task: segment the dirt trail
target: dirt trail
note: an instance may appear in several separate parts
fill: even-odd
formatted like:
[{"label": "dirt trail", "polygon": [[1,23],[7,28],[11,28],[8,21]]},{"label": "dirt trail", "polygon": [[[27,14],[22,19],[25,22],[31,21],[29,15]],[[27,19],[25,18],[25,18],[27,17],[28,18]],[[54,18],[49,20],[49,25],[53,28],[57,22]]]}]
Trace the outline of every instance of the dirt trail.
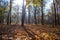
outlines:
[{"label": "dirt trail", "polygon": [[60,33],[58,36],[56,33],[57,32],[58,34],[60,30],[56,28],[43,27],[39,25],[26,25],[23,27],[22,27],[19,25],[0,25],[0,39],[3,40],[10,40],[8,39],[14,40],[60,40],[59,37],[60,39],[59,35],[60,37]]}]

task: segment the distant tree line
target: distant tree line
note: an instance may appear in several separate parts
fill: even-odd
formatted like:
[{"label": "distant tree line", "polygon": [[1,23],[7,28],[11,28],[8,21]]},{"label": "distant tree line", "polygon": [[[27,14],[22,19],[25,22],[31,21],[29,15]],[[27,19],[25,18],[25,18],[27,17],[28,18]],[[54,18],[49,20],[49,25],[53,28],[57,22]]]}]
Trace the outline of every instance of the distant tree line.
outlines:
[{"label": "distant tree line", "polygon": [[[26,6],[25,3],[24,4],[25,0],[22,0],[23,1],[23,5],[22,4],[21,25],[24,26],[24,24],[28,23],[27,24],[41,24],[44,25],[44,24],[51,24],[51,25],[55,25],[56,26],[56,25],[60,25],[60,15],[59,12],[58,12],[59,10],[58,10],[59,8],[57,6],[59,6],[60,3],[59,3],[59,1],[56,0],[53,0],[53,3],[52,3],[53,5],[51,6],[51,11],[49,11],[47,15],[45,15],[45,13],[44,13],[44,8],[45,8],[46,1],[45,0],[26,0]],[[4,23],[4,20],[6,20],[6,22],[7,24],[11,24],[12,23],[12,18],[13,16],[10,15],[12,14],[12,9],[13,8],[12,5],[14,0],[10,0],[10,2],[7,1],[4,1],[4,0],[0,0],[0,23]],[[19,9],[15,9],[15,11],[17,10],[17,12],[16,13],[18,14]],[[26,9],[28,10],[28,14],[27,14]],[[18,16],[15,15],[17,17],[17,20],[18,20]],[[56,6],[56,5],[58,5]],[[8,15],[6,16],[6,15]],[[27,16],[27,15],[29,15]],[[1,3],[2,3],[2,4]],[[8,9],[7,9],[8,8]],[[18,21],[17,21],[18,22]]]}]

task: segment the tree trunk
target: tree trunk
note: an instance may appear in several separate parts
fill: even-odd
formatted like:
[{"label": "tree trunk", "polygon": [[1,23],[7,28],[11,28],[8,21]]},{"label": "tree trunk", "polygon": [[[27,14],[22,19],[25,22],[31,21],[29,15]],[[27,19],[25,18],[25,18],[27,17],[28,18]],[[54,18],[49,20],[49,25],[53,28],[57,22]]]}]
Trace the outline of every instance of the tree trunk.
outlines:
[{"label": "tree trunk", "polygon": [[22,26],[24,26],[25,14],[26,14],[25,9],[26,9],[24,5],[24,0],[23,1],[22,13],[21,25]]},{"label": "tree trunk", "polygon": [[44,16],[43,11],[43,7],[41,7],[42,16],[41,16],[42,18],[41,23],[42,21],[42,25],[44,25]]},{"label": "tree trunk", "polygon": [[30,5],[28,8],[28,22],[30,25]]},{"label": "tree trunk", "polygon": [[58,9],[59,4],[57,4],[57,25],[59,25],[59,15],[58,11],[59,7]]},{"label": "tree trunk", "polygon": [[9,14],[8,12],[7,19],[7,24],[9,24]]},{"label": "tree trunk", "polygon": [[40,24],[40,14],[38,12],[38,24]]},{"label": "tree trunk", "polygon": [[55,5],[56,7],[54,0],[53,1],[54,8],[55,18],[55,27],[56,25],[56,10]]},{"label": "tree trunk", "polygon": [[44,16],[43,9],[44,3],[43,5],[43,0],[42,0],[41,5],[41,14],[42,12],[41,21],[42,25],[44,25]]},{"label": "tree trunk", "polygon": [[40,24],[40,9],[37,9],[37,16],[38,14],[37,19],[37,23]]},{"label": "tree trunk", "polygon": [[22,11],[22,15],[21,26],[24,26],[25,14],[25,7],[23,7]]},{"label": "tree trunk", "polygon": [[4,15],[3,17],[3,11],[1,9],[0,14],[0,24],[3,24],[4,22],[4,17],[3,19]]},{"label": "tree trunk", "polygon": [[11,16],[12,4],[12,0],[10,0],[10,8],[7,19],[7,24],[11,24]]},{"label": "tree trunk", "polygon": [[10,0],[10,25],[11,23],[11,17],[12,5],[12,0]]},{"label": "tree trunk", "polygon": [[35,8],[34,13],[34,20],[35,24],[37,24],[36,13],[36,7],[33,8]]}]

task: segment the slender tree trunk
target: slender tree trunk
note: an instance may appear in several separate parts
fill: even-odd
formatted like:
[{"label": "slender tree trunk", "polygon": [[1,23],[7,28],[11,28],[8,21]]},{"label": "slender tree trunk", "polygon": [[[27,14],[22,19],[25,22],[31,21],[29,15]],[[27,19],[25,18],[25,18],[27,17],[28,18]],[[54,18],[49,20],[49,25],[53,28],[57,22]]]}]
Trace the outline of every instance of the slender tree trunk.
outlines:
[{"label": "slender tree trunk", "polygon": [[10,8],[7,19],[7,24],[11,24],[11,17],[12,5],[12,0],[10,0]]},{"label": "slender tree trunk", "polygon": [[57,25],[59,25],[59,17],[58,8],[59,4],[57,4]]},{"label": "slender tree trunk", "polygon": [[1,13],[1,25],[2,23],[2,11]]},{"label": "slender tree trunk", "polygon": [[37,19],[37,23],[40,24],[40,9],[37,9],[37,16],[38,14]]},{"label": "slender tree trunk", "polygon": [[42,14],[41,19],[42,17],[41,22],[43,26],[44,24],[44,17],[43,8],[44,4],[43,6],[43,0],[42,0],[41,5],[41,12]]},{"label": "slender tree trunk", "polygon": [[55,27],[56,25],[56,10],[55,5],[56,7],[54,0],[53,1],[54,8],[55,18]]},{"label": "slender tree trunk", "polygon": [[42,21],[41,19],[42,25],[44,25],[44,16],[43,11],[43,7],[41,7],[42,17]]},{"label": "slender tree trunk", "polygon": [[58,22],[58,26],[59,24],[59,13],[58,16],[58,21],[57,19]]},{"label": "slender tree trunk", "polygon": [[38,12],[38,25],[40,22],[40,17],[39,19],[40,15]]},{"label": "slender tree trunk", "polygon": [[25,8],[23,7],[22,11],[23,9],[22,14],[21,26],[24,26],[25,14]]},{"label": "slender tree trunk", "polygon": [[23,1],[22,13],[21,25],[22,26],[24,26],[25,14],[27,13],[25,11],[24,0]]},{"label": "slender tree trunk", "polygon": [[30,5],[28,8],[28,22],[30,25]]},{"label": "slender tree trunk", "polygon": [[1,17],[0,15],[0,22],[2,25],[4,21],[3,14],[3,10],[1,10],[0,13]]},{"label": "slender tree trunk", "polygon": [[11,23],[11,17],[12,5],[12,0],[10,0],[10,25]]},{"label": "slender tree trunk", "polygon": [[8,12],[7,19],[7,24],[9,24],[9,14]]},{"label": "slender tree trunk", "polygon": [[35,8],[34,13],[34,20],[35,24],[37,24],[36,13],[36,7],[33,8]]}]

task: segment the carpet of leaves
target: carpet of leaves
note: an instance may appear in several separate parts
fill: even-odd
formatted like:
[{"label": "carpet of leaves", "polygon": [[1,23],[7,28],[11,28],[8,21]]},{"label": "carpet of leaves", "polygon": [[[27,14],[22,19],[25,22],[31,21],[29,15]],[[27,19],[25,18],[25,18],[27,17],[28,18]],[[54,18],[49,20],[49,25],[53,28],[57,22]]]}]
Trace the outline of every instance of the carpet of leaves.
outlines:
[{"label": "carpet of leaves", "polygon": [[42,25],[44,26],[40,25],[26,25],[23,27],[19,25],[9,25],[1,24],[0,27],[0,40],[60,40],[60,26],[52,27],[49,25]]}]

